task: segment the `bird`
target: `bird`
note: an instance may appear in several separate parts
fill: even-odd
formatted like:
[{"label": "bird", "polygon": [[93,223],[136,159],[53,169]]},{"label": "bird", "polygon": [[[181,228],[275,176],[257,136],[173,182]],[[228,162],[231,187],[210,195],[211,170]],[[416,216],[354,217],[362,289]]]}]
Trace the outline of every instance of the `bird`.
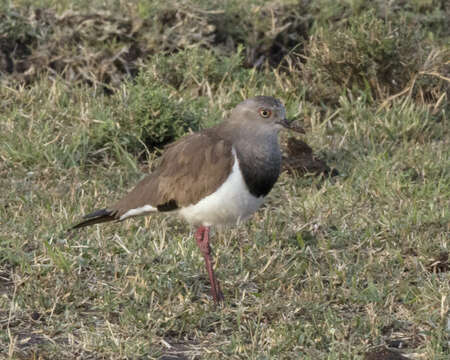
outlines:
[{"label": "bird", "polygon": [[286,110],[281,101],[270,96],[257,96],[243,101],[236,106],[225,120],[214,126],[195,133],[191,133],[166,146],[156,169],[141,180],[128,194],[112,205],[85,215],[80,222],[72,226],[71,230],[95,224],[112,221],[120,222],[133,217],[159,213],[165,213],[178,215],[196,228],[194,236],[197,245],[203,256],[211,287],[211,293],[215,304],[223,301],[224,297],[213,269],[210,241],[210,227],[219,225],[239,224],[248,219],[259,208],[279,177],[282,159],[278,136],[279,131],[284,128],[303,133],[302,128],[293,126],[286,118]]}]

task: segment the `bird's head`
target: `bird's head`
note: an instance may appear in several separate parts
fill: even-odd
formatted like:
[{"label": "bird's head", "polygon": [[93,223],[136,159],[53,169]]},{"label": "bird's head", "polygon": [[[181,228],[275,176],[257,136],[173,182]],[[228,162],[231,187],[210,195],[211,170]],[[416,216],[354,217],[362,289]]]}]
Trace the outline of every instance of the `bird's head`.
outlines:
[{"label": "bird's head", "polygon": [[245,126],[246,128],[250,128],[254,127],[255,131],[260,130],[273,131],[277,132],[283,128],[290,129],[299,132],[304,132],[302,128],[292,126],[292,122],[286,119],[286,111],[284,105],[279,100],[269,96],[257,96],[246,100],[237,105],[233,110],[231,114],[230,121],[237,125]]}]

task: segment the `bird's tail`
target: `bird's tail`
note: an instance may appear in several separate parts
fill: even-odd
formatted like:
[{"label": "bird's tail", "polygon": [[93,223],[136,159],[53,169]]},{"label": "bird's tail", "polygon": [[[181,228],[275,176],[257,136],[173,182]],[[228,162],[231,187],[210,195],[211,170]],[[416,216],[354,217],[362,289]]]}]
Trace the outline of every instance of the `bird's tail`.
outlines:
[{"label": "bird's tail", "polygon": [[94,224],[117,220],[112,211],[105,208],[93,212],[84,216],[83,218],[84,220],[77,224],[71,227],[70,230],[92,225]]}]

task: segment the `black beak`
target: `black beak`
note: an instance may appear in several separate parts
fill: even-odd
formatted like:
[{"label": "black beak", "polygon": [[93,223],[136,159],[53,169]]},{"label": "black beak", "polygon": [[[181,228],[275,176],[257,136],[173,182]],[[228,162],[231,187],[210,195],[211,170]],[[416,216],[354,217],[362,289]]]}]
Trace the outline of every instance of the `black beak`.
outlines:
[{"label": "black beak", "polygon": [[294,120],[290,121],[285,118],[285,119],[278,121],[277,123],[281,125],[287,129],[300,133],[304,134],[305,132],[305,130],[300,126],[293,124]]}]

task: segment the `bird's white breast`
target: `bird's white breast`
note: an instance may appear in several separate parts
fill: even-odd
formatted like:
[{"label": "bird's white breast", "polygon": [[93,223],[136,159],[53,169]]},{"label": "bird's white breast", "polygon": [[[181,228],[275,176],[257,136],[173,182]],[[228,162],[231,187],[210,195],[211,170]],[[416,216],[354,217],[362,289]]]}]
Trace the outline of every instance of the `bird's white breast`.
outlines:
[{"label": "bird's white breast", "polygon": [[245,220],[257,210],[263,202],[263,197],[255,197],[249,192],[240,169],[235,150],[233,149],[234,162],[232,170],[230,174],[226,180],[215,192],[204,198],[197,203],[183,208],[179,210],[179,214],[188,222],[197,226],[201,225],[205,226],[238,223]]}]

